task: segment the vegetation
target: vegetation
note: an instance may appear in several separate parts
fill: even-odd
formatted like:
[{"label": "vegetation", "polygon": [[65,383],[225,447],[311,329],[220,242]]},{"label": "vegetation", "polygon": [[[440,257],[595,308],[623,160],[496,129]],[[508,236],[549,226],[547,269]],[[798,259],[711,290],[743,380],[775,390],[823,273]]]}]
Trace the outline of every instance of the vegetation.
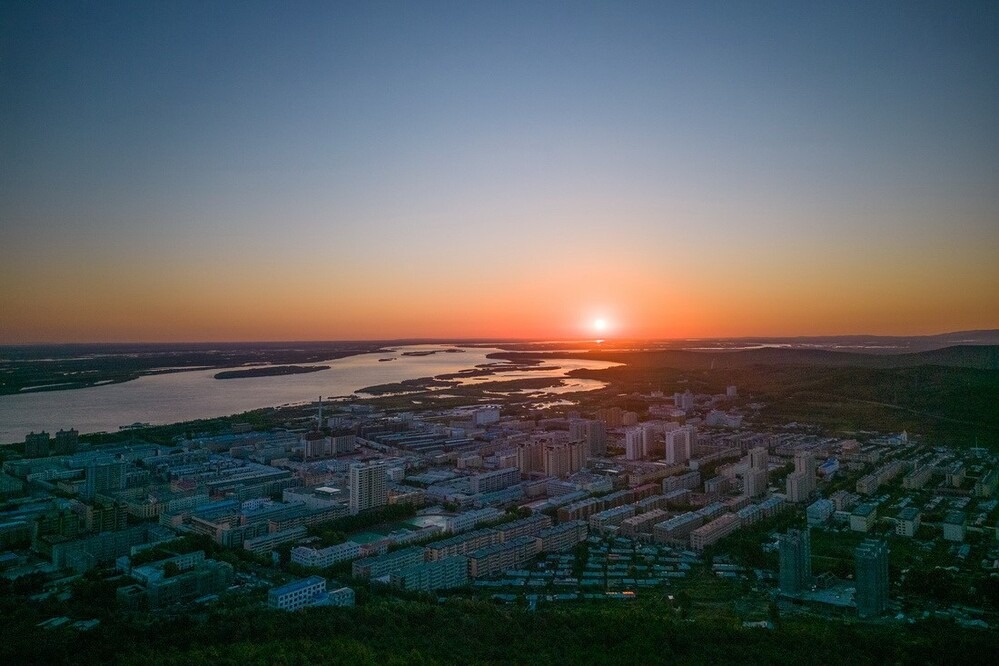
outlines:
[{"label": "vegetation", "polygon": [[0,349],[0,395],[18,393],[27,390],[65,390],[101,384],[129,381],[144,375],[207,368],[237,367],[252,363],[288,364],[293,363],[314,363],[364,353],[378,352],[383,348],[377,343],[326,343],[251,343],[141,344],[78,344],[23,346],[5,346]]},{"label": "vegetation", "polygon": [[311,373],[331,369],[329,365],[309,366],[281,365],[273,366],[275,365],[219,372],[214,375],[214,378],[219,380],[239,378],[279,376],[286,375]]},{"label": "vegetation", "polygon": [[806,658],[815,664],[952,663],[990,659],[995,635],[938,622],[920,623],[912,626],[840,624],[786,617],[776,630],[748,629],[726,620],[688,622],[674,606],[639,602],[551,606],[532,611],[471,600],[459,600],[440,605],[417,601],[376,598],[355,609],[319,608],[292,614],[264,609],[228,608],[223,604],[199,614],[181,614],[153,619],[147,614],[109,616],[97,629],[81,634],[68,629],[43,630],[34,625],[46,617],[36,605],[20,606],[14,594],[1,595],[6,639],[0,646],[2,663],[183,665],[268,663],[419,664],[594,664],[633,661],[681,663],[724,663],[795,664]]}]

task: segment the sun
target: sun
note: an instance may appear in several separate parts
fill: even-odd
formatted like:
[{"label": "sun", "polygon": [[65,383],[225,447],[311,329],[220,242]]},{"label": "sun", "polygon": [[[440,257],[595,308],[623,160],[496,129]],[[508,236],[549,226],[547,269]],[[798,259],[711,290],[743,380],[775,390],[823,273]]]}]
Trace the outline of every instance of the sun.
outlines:
[{"label": "sun", "polygon": [[599,318],[593,321],[593,328],[598,332],[603,332],[607,330],[608,325],[606,319]]}]

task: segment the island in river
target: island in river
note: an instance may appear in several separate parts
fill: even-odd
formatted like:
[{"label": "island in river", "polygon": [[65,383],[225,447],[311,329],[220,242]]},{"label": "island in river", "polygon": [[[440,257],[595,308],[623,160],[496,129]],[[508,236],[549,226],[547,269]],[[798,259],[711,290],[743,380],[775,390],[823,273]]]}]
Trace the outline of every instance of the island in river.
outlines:
[{"label": "island in river", "polygon": [[329,365],[308,366],[282,365],[284,366],[271,366],[257,367],[220,372],[214,375],[214,379],[227,379],[256,377],[277,376],[310,373],[330,369]]}]

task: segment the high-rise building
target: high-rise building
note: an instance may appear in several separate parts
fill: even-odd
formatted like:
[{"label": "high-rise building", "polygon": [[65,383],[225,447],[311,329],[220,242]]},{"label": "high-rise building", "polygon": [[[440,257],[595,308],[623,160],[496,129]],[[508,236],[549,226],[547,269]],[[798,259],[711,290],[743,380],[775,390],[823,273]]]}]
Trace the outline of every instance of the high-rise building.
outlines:
[{"label": "high-rise building", "polygon": [[755,447],[749,451],[749,460],[748,460],[750,468],[756,470],[762,470],[766,471],[768,468],[768,453],[766,448],[762,447]]},{"label": "high-rise building", "polygon": [[867,539],[855,549],[856,573],[855,579],[856,585],[856,602],[859,618],[877,617],[887,609],[888,591],[888,544],[880,540]]},{"label": "high-rise building", "polygon": [[645,452],[644,442],[645,442],[644,430],[636,426],[628,429],[625,434],[625,444],[626,458],[629,460],[640,460],[644,458]]},{"label": "high-rise building", "polygon": [[55,453],[58,455],[71,454],[76,452],[78,447],[78,439],[79,433],[76,429],[64,430],[60,429],[55,435],[54,444]]},{"label": "high-rise building", "polygon": [[786,477],[786,497],[788,502],[797,503],[806,502],[810,497],[807,481],[805,475],[801,473],[793,472]]},{"label": "high-rise building", "polygon": [[545,467],[544,445],[543,441],[536,439],[520,444],[517,449],[517,465],[521,474],[526,476],[534,472],[539,472],[544,471]]},{"label": "high-rise building", "polygon": [[103,458],[91,462],[86,469],[85,485],[83,495],[85,499],[92,499],[99,493],[124,489],[126,485],[126,473],[127,463],[122,460],[117,460],[110,458]]},{"label": "high-rise building", "polygon": [[386,470],[384,463],[375,462],[367,464],[352,464],[349,471],[350,495],[350,513],[353,515],[365,510],[388,504],[388,488]]},{"label": "high-rise building", "polygon": [[795,455],[794,462],[795,468],[794,473],[804,474],[807,492],[810,494],[815,490],[816,464],[814,453],[808,452],[800,452]]},{"label": "high-rise building", "polygon": [[595,420],[587,421],[586,435],[586,439],[590,456],[602,456],[606,455],[607,447],[607,442],[606,427],[603,421]]},{"label": "high-rise building", "polygon": [[597,418],[601,421],[608,427],[614,428],[622,426],[623,410],[619,407],[613,407],[609,408],[603,408],[597,411]]},{"label": "high-rise building", "polygon": [[694,395],[688,390],[683,393],[674,393],[674,402],[676,407],[685,411],[693,409],[694,405]]},{"label": "high-rise building", "polygon": [[795,594],[805,590],[810,586],[812,581],[811,566],[810,533],[806,530],[792,530],[779,536],[778,546],[779,550],[779,587],[781,592],[787,594]]},{"label": "high-rise building", "polygon": [[758,497],[765,493],[768,483],[768,453],[766,448],[762,447],[755,447],[749,451],[747,462],[746,460],[747,468],[743,475],[744,494],[749,497]]},{"label": "high-rise building", "polygon": [[50,436],[48,432],[43,431],[39,433],[32,432],[25,436],[25,456],[29,458],[47,457],[50,452]]},{"label": "high-rise building", "polygon": [[687,425],[676,429],[666,431],[665,436],[665,462],[669,464],[681,464],[687,462],[691,458],[693,447],[696,442],[696,432],[693,426]]},{"label": "high-rise building", "polygon": [[546,475],[556,477],[565,477],[584,468],[586,444],[581,442],[553,442],[544,445],[544,471]]}]

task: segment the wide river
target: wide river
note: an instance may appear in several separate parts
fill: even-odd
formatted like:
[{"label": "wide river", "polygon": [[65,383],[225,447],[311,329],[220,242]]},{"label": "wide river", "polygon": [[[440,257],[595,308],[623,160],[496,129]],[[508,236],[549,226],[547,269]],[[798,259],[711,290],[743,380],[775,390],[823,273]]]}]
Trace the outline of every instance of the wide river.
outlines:
[{"label": "wide river", "polygon": [[[485,363],[495,363],[486,355],[501,350],[489,348],[464,348],[464,353],[439,353],[423,356],[401,356],[402,351],[444,349],[448,346],[423,345],[398,347],[394,353],[363,354],[311,365],[330,365],[330,369],[306,374],[219,380],[213,379],[218,369],[188,371],[141,377],[132,381],[64,391],[50,391],[0,397],[0,444],[21,441],[28,432],[72,427],[83,433],[118,430],[120,426],[140,422],[154,425],[225,416],[260,408],[313,401],[319,397],[346,396],[369,386],[456,372]],[[602,369],[618,364],[592,360],[546,360],[545,366],[558,366],[557,370],[501,373],[474,381],[518,379],[525,377],[564,377],[568,371],[581,368]],[[592,390],[604,386],[600,381],[569,378],[560,386],[546,393]],[[378,361],[393,356],[393,361]]]}]

